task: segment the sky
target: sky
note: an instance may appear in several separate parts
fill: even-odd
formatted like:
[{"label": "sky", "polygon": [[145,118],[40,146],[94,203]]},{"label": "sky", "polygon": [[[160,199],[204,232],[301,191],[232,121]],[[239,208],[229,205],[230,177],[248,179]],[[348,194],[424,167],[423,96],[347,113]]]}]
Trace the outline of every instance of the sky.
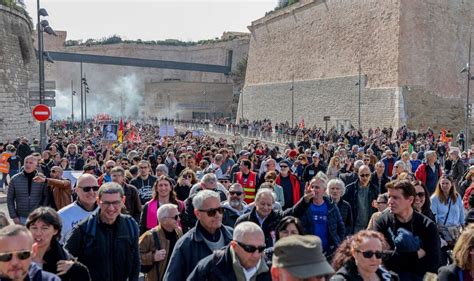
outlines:
[{"label": "sky", "polygon": [[[277,6],[278,0],[163,0],[137,0],[133,1],[91,0],[41,0],[41,7],[48,11],[49,16],[46,18],[53,29],[67,31],[67,40],[90,39],[99,39],[113,35],[119,35],[123,39],[134,40],[138,39],[147,40],[155,40],[176,39],[184,41],[194,41],[219,37],[226,31],[249,32],[247,28],[251,22],[264,16],[266,12],[272,10]],[[37,0],[24,0],[27,10],[36,25]]]}]

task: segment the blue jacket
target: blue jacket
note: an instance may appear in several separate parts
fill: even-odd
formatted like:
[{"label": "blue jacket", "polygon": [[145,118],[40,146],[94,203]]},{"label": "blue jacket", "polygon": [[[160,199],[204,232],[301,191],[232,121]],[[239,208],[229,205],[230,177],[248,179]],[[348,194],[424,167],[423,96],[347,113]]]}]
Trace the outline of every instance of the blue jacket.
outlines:
[{"label": "blue jacket", "polygon": [[[344,239],[346,235],[346,230],[339,210],[335,204],[331,202],[329,198],[325,197],[324,196],[324,200],[328,207],[328,211],[327,220],[329,236],[329,247],[327,255],[329,255],[333,253]],[[311,208],[308,208],[305,213],[301,218],[302,225],[303,225],[306,234],[312,234],[314,227],[314,221],[311,212]]]},{"label": "blue jacket", "polygon": [[[56,275],[42,270],[39,266],[34,263],[32,263],[29,268],[27,278],[26,276],[25,281],[61,281],[61,279]],[[11,280],[3,277],[0,277],[0,281],[4,281]]]},{"label": "blue jacket", "polygon": [[[169,261],[163,280],[164,281],[186,280],[186,279],[197,265],[199,261],[212,254],[212,252],[205,242],[203,235],[197,225],[191,229],[177,241]],[[221,232],[224,237],[224,244],[228,245],[232,239],[233,229],[229,227],[222,225],[220,229]]]}]

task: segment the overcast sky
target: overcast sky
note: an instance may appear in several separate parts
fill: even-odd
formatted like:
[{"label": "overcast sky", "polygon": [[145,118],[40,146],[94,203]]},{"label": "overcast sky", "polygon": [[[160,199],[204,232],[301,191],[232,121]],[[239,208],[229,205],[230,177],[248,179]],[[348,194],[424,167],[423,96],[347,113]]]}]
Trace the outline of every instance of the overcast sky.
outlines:
[{"label": "overcast sky", "polygon": [[[209,39],[221,36],[224,31],[233,31],[248,32],[247,26],[253,21],[264,16],[267,11],[273,10],[277,4],[278,0],[178,0],[135,0],[123,1],[101,0],[41,0],[41,6],[47,9],[49,15],[47,19],[52,27],[56,30],[67,30],[69,39],[98,39],[116,34],[125,39],[160,40],[169,39],[190,40],[194,41],[204,39]],[[36,24],[36,0],[24,0],[30,15]]]}]

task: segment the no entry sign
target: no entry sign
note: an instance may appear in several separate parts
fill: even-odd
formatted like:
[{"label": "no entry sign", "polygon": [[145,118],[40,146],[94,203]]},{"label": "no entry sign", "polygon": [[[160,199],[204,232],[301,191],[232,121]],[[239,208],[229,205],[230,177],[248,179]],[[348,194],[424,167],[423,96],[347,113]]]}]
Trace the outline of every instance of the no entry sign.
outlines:
[{"label": "no entry sign", "polygon": [[33,116],[37,121],[42,122],[46,121],[50,118],[51,114],[51,111],[49,107],[43,104],[38,104],[33,108],[32,113]]}]

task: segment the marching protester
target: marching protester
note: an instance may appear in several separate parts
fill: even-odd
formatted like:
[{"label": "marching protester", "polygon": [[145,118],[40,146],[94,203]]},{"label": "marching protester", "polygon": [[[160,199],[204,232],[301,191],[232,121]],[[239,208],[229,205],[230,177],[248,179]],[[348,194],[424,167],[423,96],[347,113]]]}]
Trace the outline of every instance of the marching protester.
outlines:
[{"label": "marching protester", "polygon": [[[372,128],[366,133],[355,129],[348,131],[302,127],[295,128],[283,123],[273,124],[269,121],[244,121],[240,125],[218,118],[204,122],[200,120],[167,120],[167,124],[176,128],[174,135],[160,136],[160,123],[154,120],[127,121],[121,140],[104,140],[103,123],[86,121],[87,130],[81,131],[81,123],[66,121],[53,121],[48,131],[50,140],[45,151],[40,149],[37,140],[31,148],[26,139],[3,143],[11,152],[22,150],[24,164],[9,163],[12,173],[6,200],[10,217],[16,223],[25,223],[38,207],[49,206],[58,210],[60,222],[45,215],[29,224],[41,249],[34,261],[53,272],[62,273],[73,263],[78,262],[88,269],[92,280],[138,280],[139,271],[144,272],[146,280],[204,280],[216,278],[226,280],[269,280],[270,272],[275,280],[329,280],[333,271],[327,264],[326,257],[342,257],[346,262],[337,267],[336,280],[397,280],[420,280],[427,272],[436,273],[440,265],[440,234],[445,242],[450,234],[449,248],[443,243],[443,263],[448,262],[448,252],[464,234],[460,231],[465,221],[472,222],[472,212],[464,217],[464,206],[459,209],[455,183],[443,175],[443,168],[466,180],[460,187],[467,189],[465,203],[471,198],[470,173],[460,176],[454,148],[430,131],[411,132],[406,129]],[[205,127],[213,122],[214,127],[225,127],[230,133],[244,128],[254,137],[195,134],[186,126]],[[273,143],[263,139],[273,133],[274,128],[286,143]],[[63,261],[60,268],[50,269],[52,260]],[[442,147],[453,153],[451,159],[445,160]],[[69,257],[56,248],[64,242]],[[346,248],[343,256],[333,252],[338,246]],[[457,167],[440,165],[440,160],[456,163]],[[382,233],[388,246],[381,247]],[[290,236],[301,237],[305,233],[310,235],[285,241]],[[467,269],[456,262],[456,268]],[[379,232],[366,232],[367,227]],[[271,259],[276,260],[270,271]],[[324,174],[328,170],[331,181]],[[415,171],[416,180],[410,174]]]}]

